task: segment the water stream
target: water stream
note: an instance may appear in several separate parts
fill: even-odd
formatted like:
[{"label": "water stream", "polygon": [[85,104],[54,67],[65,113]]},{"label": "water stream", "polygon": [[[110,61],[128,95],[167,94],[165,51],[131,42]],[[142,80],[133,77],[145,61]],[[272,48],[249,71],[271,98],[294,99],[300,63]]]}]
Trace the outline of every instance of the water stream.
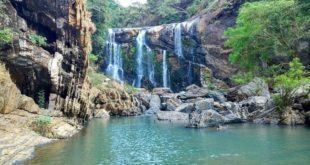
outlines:
[{"label": "water stream", "polygon": [[229,125],[228,129],[221,131],[212,128],[200,129],[193,129],[185,128],[183,123],[175,124],[168,122],[160,122],[151,117],[130,117],[128,118],[113,118],[108,121],[102,120],[94,120],[79,134],[67,140],[61,140],[38,149],[35,154],[34,159],[26,163],[29,165],[53,165],[57,164],[78,165],[113,165],[136,164],[185,165],[192,164],[223,165],[303,165],[310,164],[310,129],[302,126],[291,127],[287,127],[267,125],[241,124]]},{"label": "water stream", "polygon": [[124,77],[123,65],[121,53],[121,45],[116,42],[115,41],[115,34],[113,30],[111,29],[109,29],[109,35],[107,43],[107,51],[109,56],[108,61],[109,62],[106,71],[106,73],[110,76],[115,80],[122,82]]},{"label": "water stream", "polygon": [[145,37],[146,31],[143,30],[139,32],[139,34],[136,39],[137,45],[136,63],[136,78],[134,82],[134,86],[138,88],[142,87],[141,86],[141,81],[143,77],[144,72],[143,61],[143,51],[145,43]]},{"label": "water stream", "polygon": [[162,54],[163,56],[163,65],[162,63],[163,67],[163,75],[162,73],[163,77],[163,87],[169,88],[167,87],[169,87],[168,82],[169,84],[168,79],[168,72],[167,57],[167,51],[165,50],[164,49]]},{"label": "water stream", "polygon": [[183,57],[182,42],[182,25],[183,24],[179,23],[175,25],[174,32],[174,44],[175,54],[179,57]]}]

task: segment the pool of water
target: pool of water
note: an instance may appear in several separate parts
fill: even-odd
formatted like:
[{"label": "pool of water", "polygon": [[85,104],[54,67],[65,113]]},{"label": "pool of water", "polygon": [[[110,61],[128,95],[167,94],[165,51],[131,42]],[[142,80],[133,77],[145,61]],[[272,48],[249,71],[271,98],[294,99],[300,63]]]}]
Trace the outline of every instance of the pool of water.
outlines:
[{"label": "pool of water", "polygon": [[201,129],[195,129],[185,128],[183,124],[174,124],[167,122],[159,122],[150,117],[134,117],[130,118],[113,118],[107,121],[103,120],[93,120],[89,124],[81,133],[67,140],[61,140],[38,149],[35,154],[34,158],[25,163],[31,165],[60,165],[105,165],[114,164],[118,165],[137,164],[175,164],[180,165],[197,164],[220,165],[280,165],[289,164],[293,165],[306,164],[310,164],[310,129],[302,126],[294,127],[246,124],[229,125],[228,129],[219,131],[211,128]]}]

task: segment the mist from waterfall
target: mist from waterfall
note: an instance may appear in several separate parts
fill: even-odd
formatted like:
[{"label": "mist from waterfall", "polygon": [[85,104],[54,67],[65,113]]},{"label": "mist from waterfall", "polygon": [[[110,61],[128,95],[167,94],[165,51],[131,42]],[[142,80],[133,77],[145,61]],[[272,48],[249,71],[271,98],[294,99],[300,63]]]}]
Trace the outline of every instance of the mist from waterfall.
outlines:
[{"label": "mist from waterfall", "polygon": [[179,23],[174,27],[174,48],[175,54],[179,57],[183,57],[182,42],[182,25],[183,24]]},{"label": "mist from waterfall", "polygon": [[167,87],[169,87],[168,82],[169,84],[168,79],[169,79],[168,74],[167,58],[167,54],[166,50],[163,50],[163,54],[162,52],[163,58],[163,87],[169,88]]},{"label": "mist from waterfall", "polygon": [[155,67],[153,59],[153,53],[151,49],[147,46],[146,45],[147,49],[147,65],[148,77],[151,83],[155,86],[158,84],[156,84],[155,75]]},{"label": "mist from waterfall", "polygon": [[142,87],[141,86],[141,82],[143,77],[144,70],[143,63],[143,50],[145,43],[145,36],[146,32],[147,31],[144,30],[140,31],[136,39],[137,44],[136,49],[137,47],[136,60],[136,79],[134,81],[134,86],[138,88]]},{"label": "mist from waterfall", "polygon": [[115,80],[122,82],[123,82],[124,73],[123,69],[123,65],[121,53],[120,47],[121,49],[121,45],[115,42],[115,32],[111,29],[109,29],[109,37],[107,43],[107,51],[109,56],[108,63],[109,61],[106,71],[106,73],[110,76]]}]

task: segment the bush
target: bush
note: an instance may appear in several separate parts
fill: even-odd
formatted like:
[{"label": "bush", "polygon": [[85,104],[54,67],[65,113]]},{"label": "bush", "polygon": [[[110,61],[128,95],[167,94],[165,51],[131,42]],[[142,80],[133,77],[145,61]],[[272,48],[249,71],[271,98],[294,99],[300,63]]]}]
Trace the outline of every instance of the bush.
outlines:
[{"label": "bush", "polygon": [[301,90],[299,89],[307,90],[309,90],[305,92],[310,92],[309,89],[305,89],[309,86],[310,82],[310,77],[305,68],[302,64],[298,58],[294,58],[289,64],[290,68],[287,72],[282,74],[275,77],[275,89],[279,93],[273,96],[273,100],[276,105],[279,109],[283,109],[284,108],[292,105],[296,99],[297,99],[301,96],[297,93]]},{"label": "bush", "polygon": [[52,117],[48,115],[44,115],[40,116],[35,122],[34,127],[35,127],[34,130],[40,134],[44,136],[48,130],[48,125],[51,124],[52,120]]},{"label": "bush", "polygon": [[45,46],[47,44],[47,40],[46,37],[41,36],[36,34],[31,34],[30,33],[29,38],[31,41],[33,43],[39,46]]},{"label": "bush", "polygon": [[252,72],[248,72],[246,73],[240,73],[232,76],[232,79],[235,84],[239,85],[243,85],[249,83],[253,78],[254,77]]},{"label": "bush", "polygon": [[5,28],[2,30],[0,30],[0,43],[1,45],[6,44],[12,42],[13,38],[13,30],[9,28]]},{"label": "bush", "polygon": [[90,79],[91,84],[95,87],[97,87],[101,85],[103,81],[103,80],[107,78],[103,73],[99,73],[94,71],[89,71],[88,75]]}]

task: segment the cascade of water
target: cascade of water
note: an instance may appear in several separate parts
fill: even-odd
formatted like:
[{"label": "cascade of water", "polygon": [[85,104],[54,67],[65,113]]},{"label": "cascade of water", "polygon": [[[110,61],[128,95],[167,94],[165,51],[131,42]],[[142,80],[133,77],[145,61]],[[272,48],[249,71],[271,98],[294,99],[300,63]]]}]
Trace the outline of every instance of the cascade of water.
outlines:
[{"label": "cascade of water", "polygon": [[108,75],[112,77],[115,80],[122,82],[123,80],[123,74],[124,74],[122,61],[121,52],[120,50],[121,46],[117,43],[115,41],[115,34],[112,29],[109,29],[109,39],[107,42],[108,48],[107,46],[109,57],[108,61],[109,61],[106,71]]},{"label": "cascade of water", "polygon": [[143,65],[143,47],[145,44],[145,36],[146,32],[147,31],[143,30],[139,32],[139,34],[136,39],[137,45],[136,63],[136,76],[137,76],[134,82],[134,86],[140,88],[141,86],[141,81],[143,77],[144,70]]},{"label": "cascade of water", "polygon": [[147,49],[147,59],[148,75],[149,79],[154,86],[156,86],[155,74],[155,70],[153,58],[153,54],[151,49],[146,45]]},{"label": "cascade of water", "polygon": [[169,87],[168,82],[168,70],[167,61],[167,57],[166,57],[167,55],[166,50],[163,50],[163,54],[162,52],[163,56],[163,87]]},{"label": "cascade of water", "polygon": [[179,57],[183,57],[182,42],[182,26],[180,25],[182,25],[180,22],[178,25],[177,23],[175,27],[174,28],[174,44],[175,54]]}]

